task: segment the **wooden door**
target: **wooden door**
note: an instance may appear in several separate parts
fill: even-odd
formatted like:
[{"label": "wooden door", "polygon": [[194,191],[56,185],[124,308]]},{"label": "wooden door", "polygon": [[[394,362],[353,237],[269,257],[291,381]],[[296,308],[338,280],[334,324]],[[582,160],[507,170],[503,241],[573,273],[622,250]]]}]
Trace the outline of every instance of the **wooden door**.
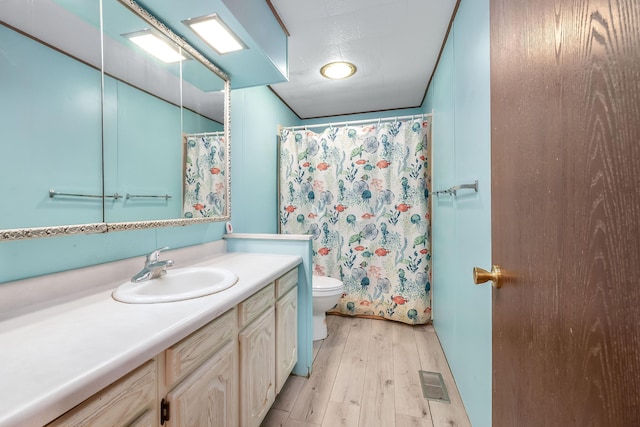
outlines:
[{"label": "wooden door", "polygon": [[492,259],[512,278],[499,289],[493,289],[493,426],[640,426],[640,1],[592,0],[491,0],[492,224]]}]

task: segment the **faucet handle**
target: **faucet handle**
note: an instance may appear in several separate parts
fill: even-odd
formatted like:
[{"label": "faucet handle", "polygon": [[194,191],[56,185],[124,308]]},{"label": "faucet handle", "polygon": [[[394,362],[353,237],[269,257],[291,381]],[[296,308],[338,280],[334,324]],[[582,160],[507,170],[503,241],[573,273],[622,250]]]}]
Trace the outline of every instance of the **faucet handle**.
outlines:
[{"label": "faucet handle", "polygon": [[146,263],[148,264],[152,262],[156,262],[158,261],[160,252],[170,249],[168,248],[170,247],[166,246],[165,247],[159,248],[153,251],[146,256]]}]

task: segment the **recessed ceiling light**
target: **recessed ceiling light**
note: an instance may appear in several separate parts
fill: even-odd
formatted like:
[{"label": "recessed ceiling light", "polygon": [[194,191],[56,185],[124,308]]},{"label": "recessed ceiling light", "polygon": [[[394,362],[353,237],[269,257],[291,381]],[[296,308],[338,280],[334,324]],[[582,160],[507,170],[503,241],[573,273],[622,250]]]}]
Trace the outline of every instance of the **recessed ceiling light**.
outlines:
[{"label": "recessed ceiling light", "polygon": [[136,33],[123,34],[123,37],[127,38],[144,50],[155,57],[166,63],[171,63],[178,62],[182,60],[186,60],[186,57],[180,54],[177,47],[170,43],[162,37],[150,30],[135,32]]},{"label": "recessed ceiling light", "polygon": [[348,62],[341,61],[339,62],[335,62],[329,63],[325,65],[321,68],[320,73],[325,77],[331,79],[344,79],[351,76],[355,73],[357,69],[355,65]]},{"label": "recessed ceiling light", "polygon": [[236,36],[217,14],[213,14],[207,16],[181,21],[186,25],[200,37],[219,54],[223,54],[244,49],[247,49],[246,45]]}]

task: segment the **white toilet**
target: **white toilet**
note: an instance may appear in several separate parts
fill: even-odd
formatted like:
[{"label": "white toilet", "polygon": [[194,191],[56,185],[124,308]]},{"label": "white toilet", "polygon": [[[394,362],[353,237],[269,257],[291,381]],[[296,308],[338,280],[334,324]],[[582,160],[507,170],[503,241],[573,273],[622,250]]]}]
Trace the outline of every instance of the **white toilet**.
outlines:
[{"label": "white toilet", "polygon": [[313,313],[313,339],[314,341],[323,339],[327,337],[326,312],[334,307],[337,303],[344,290],[344,286],[343,282],[337,279],[329,277],[312,275]]}]

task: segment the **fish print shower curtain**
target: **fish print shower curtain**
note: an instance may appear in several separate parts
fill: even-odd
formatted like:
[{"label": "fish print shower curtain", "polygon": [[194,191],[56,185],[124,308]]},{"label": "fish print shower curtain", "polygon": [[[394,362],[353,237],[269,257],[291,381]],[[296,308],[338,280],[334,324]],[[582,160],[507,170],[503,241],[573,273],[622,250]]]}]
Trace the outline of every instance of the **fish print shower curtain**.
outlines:
[{"label": "fish print shower curtain", "polygon": [[188,218],[198,218],[225,215],[226,197],[225,137],[220,133],[212,133],[205,135],[185,135],[184,164],[184,178],[183,217]]},{"label": "fish print shower curtain", "polygon": [[333,277],[343,281],[345,290],[335,310],[342,314],[385,318],[412,324],[427,323],[431,318],[430,296],[431,280],[430,227],[430,163],[429,154],[430,122],[421,119],[363,126],[329,127],[319,134],[306,130],[294,131],[283,129],[280,139],[280,224],[282,233],[313,235],[314,274]]}]

